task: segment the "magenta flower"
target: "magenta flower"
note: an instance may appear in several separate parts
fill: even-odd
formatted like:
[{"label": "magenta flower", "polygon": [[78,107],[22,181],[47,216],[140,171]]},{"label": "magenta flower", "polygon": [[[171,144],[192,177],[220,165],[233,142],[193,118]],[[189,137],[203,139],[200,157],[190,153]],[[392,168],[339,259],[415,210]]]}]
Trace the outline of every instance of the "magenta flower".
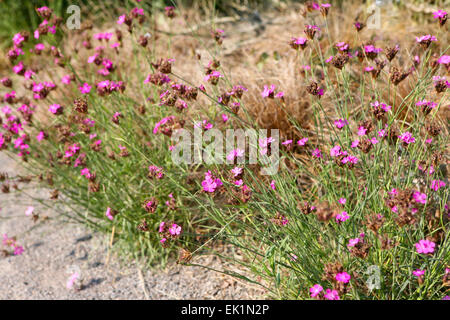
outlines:
[{"label": "magenta flower", "polygon": [[446,183],[444,181],[438,180],[432,180],[430,188],[435,191],[437,191],[441,188],[446,186]]},{"label": "magenta flower", "polygon": [[21,46],[21,43],[25,41],[25,38],[19,33],[18,33],[14,35],[12,39],[14,46]]},{"label": "magenta flower", "polygon": [[358,130],[357,135],[359,136],[363,136],[366,135],[367,129],[365,127],[361,126],[358,128]]},{"label": "magenta flower", "polygon": [[223,185],[222,181],[218,178],[214,177],[211,172],[212,171],[209,171],[205,173],[205,180],[202,181],[202,186],[204,191],[212,193],[213,192],[218,188]]},{"label": "magenta flower", "polygon": [[[349,155],[345,157],[341,160],[341,163],[345,163],[344,164],[348,163],[353,164],[357,164],[359,160],[359,158],[356,158],[358,157],[351,155]],[[344,153],[341,154],[345,154],[347,153],[345,150]]]},{"label": "magenta flower", "polygon": [[85,176],[88,180],[89,179],[93,177],[93,175],[88,168],[85,168],[81,170],[81,176]]},{"label": "magenta flower", "polygon": [[243,170],[244,169],[240,167],[236,167],[232,169],[231,172],[233,173],[234,177],[236,177],[242,174]]},{"label": "magenta flower", "polygon": [[262,93],[261,94],[263,98],[280,98],[284,96],[284,92],[277,92],[279,93],[275,94],[275,89],[276,89],[275,85],[271,84],[270,87],[266,85],[264,85],[264,89]]},{"label": "magenta flower", "polygon": [[123,24],[125,22],[126,16],[125,14],[120,16],[119,17],[117,21],[117,24]]},{"label": "magenta flower", "polygon": [[105,214],[108,219],[112,221],[114,217],[112,213],[112,209],[109,207],[108,207]]},{"label": "magenta flower", "polygon": [[36,137],[37,141],[40,142],[44,139],[45,139],[45,133],[42,131],[40,131],[38,135]]},{"label": "magenta flower", "polygon": [[326,289],[326,293],[324,295],[325,299],[330,300],[340,300],[339,294],[338,294],[337,290]]},{"label": "magenta flower", "polygon": [[58,104],[54,104],[49,106],[49,111],[54,114],[58,114],[59,113],[61,108],[63,108]]},{"label": "magenta flower", "polygon": [[334,121],[335,126],[339,129],[341,129],[346,125],[348,124],[348,121],[344,119],[339,119]]},{"label": "magenta flower", "polygon": [[303,146],[307,143],[308,139],[309,138],[304,137],[306,138],[303,138],[297,141],[297,145],[302,146]]},{"label": "magenta flower", "polygon": [[275,180],[272,180],[270,184],[270,186],[274,191],[276,189],[275,182]]},{"label": "magenta flower", "polygon": [[385,112],[389,112],[392,108],[393,107],[384,103],[381,103],[377,101],[374,102],[370,104],[374,109],[378,109],[380,108]]},{"label": "magenta flower", "polygon": [[91,90],[92,86],[91,87],[88,83],[84,83],[83,85],[79,87],[80,92],[84,94],[88,94]]},{"label": "magenta flower", "polygon": [[339,51],[343,51],[345,52],[349,50],[349,45],[345,42],[337,42],[335,46],[337,47]]},{"label": "magenta flower", "polygon": [[336,157],[342,154],[341,149],[342,148],[338,145],[334,146],[330,151],[330,155],[333,157]]},{"label": "magenta flower", "polygon": [[336,274],[335,278],[338,282],[347,283],[350,281],[351,277],[347,272],[343,272]]},{"label": "magenta flower", "polygon": [[360,240],[359,238],[351,238],[353,239],[349,239],[349,244],[348,242],[347,247],[354,247],[358,242],[359,244]]},{"label": "magenta flower", "polygon": [[344,222],[350,218],[347,212],[345,211],[342,212],[336,216],[336,221],[339,223]]},{"label": "magenta flower", "polygon": [[320,150],[317,148],[313,150],[312,155],[318,158],[322,158],[322,154]]},{"label": "magenta flower", "polygon": [[289,43],[292,48],[297,50],[299,48],[303,49],[306,47],[308,40],[307,38],[301,37],[297,37],[299,38],[292,37]]},{"label": "magenta flower", "polygon": [[430,43],[434,41],[437,41],[437,38],[435,36],[429,35],[423,35],[425,36],[417,37],[416,36],[416,41],[419,43]]},{"label": "magenta flower", "polygon": [[446,17],[447,16],[447,12],[443,10],[439,9],[441,10],[438,10],[434,12],[433,13],[433,18],[436,19],[441,19]]},{"label": "magenta flower", "polygon": [[232,161],[234,161],[235,158],[240,158],[244,156],[244,151],[240,149],[233,149],[235,150],[231,150],[227,157],[227,160]]},{"label": "magenta flower", "polygon": [[424,193],[422,193],[417,191],[413,193],[413,197],[414,199],[417,203],[426,204],[427,199],[427,195]]},{"label": "magenta flower", "polygon": [[70,84],[71,80],[71,76],[70,75],[66,75],[62,77],[61,80],[62,83],[67,85]]},{"label": "magenta flower", "polygon": [[182,230],[181,226],[180,226],[176,224],[172,224],[172,225],[169,229],[169,233],[173,236],[178,236],[180,235]]},{"label": "magenta flower", "polygon": [[222,119],[222,120],[224,123],[228,121],[229,119],[228,115],[227,114],[223,114],[221,115]]},{"label": "magenta flower", "polygon": [[399,136],[397,137],[401,140],[406,144],[415,143],[416,140],[415,139],[410,132],[407,131]]},{"label": "magenta flower", "polygon": [[433,253],[435,249],[435,243],[431,241],[422,239],[417,243],[415,245],[417,254],[418,253],[422,253],[424,254]]},{"label": "magenta flower", "polygon": [[16,246],[15,245],[13,254],[17,256],[17,255],[21,255],[24,251],[24,248],[21,246]]},{"label": "magenta flower", "polygon": [[425,272],[425,270],[417,269],[416,270],[412,272],[414,276],[419,277],[423,276]]},{"label": "magenta flower", "polygon": [[218,71],[216,69],[209,74],[204,77],[204,81],[207,81],[212,83],[213,84],[217,84],[218,79],[224,76]]},{"label": "magenta flower", "polygon": [[320,294],[320,292],[324,291],[323,290],[323,287],[321,285],[317,284],[316,284],[309,289],[312,299],[313,298],[314,298]]},{"label": "magenta flower", "polygon": [[444,55],[440,57],[437,61],[437,63],[446,65],[450,64],[450,56],[448,55]]},{"label": "magenta flower", "polygon": [[367,53],[378,53],[382,51],[382,49],[380,48],[376,48],[375,46],[371,45],[367,45],[365,46],[364,47],[364,51]]}]

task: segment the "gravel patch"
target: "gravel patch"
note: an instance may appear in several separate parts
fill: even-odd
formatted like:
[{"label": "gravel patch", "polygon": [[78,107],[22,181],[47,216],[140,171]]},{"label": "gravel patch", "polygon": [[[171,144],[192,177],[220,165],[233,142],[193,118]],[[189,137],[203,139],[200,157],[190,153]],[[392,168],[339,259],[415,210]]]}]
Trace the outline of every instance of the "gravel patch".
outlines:
[{"label": "gravel patch", "polygon": [[[16,236],[18,244],[25,248],[23,255],[0,257],[0,299],[233,299],[237,300],[263,298],[264,292],[260,289],[229,276],[198,267],[170,264],[162,271],[142,269],[136,261],[126,261],[108,253],[108,236],[88,230],[81,225],[65,221],[56,213],[42,207],[20,193],[15,192],[8,194],[0,193],[0,235]],[[221,261],[216,257],[194,257],[192,262],[205,264],[213,268],[222,269]],[[0,152],[0,172],[7,172],[11,174],[16,164],[10,159]],[[82,290],[77,290],[77,285],[70,289],[66,288],[68,280],[75,271],[80,275]],[[31,217],[24,214],[28,206],[34,206],[41,217],[34,223]],[[47,194],[44,190],[28,190],[33,196]]]}]

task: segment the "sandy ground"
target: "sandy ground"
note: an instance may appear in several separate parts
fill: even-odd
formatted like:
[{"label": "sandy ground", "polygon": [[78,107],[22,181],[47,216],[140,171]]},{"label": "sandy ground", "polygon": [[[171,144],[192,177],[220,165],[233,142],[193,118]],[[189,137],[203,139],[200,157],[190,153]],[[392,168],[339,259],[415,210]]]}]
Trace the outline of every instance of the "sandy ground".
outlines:
[{"label": "sandy ground", "polygon": [[[25,250],[21,256],[0,257],[0,299],[252,299],[261,297],[261,291],[231,277],[197,267],[190,267],[171,264],[163,271],[141,269],[137,263],[132,261],[124,262],[115,256],[108,257],[108,240],[106,235],[95,233],[78,224],[71,223],[20,193],[0,194],[0,236],[6,233],[9,237],[16,236],[18,244],[23,246]],[[0,172],[11,172],[17,166],[0,151]],[[69,278],[75,272],[79,272],[83,290],[68,289],[66,285]],[[25,215],[27,206],[34,206],[37,213],[48,216],[47,220],[34,223],[30,217]],[[202,260],[212,267],[221,268],[220,261],[212,256]],[[26,190],[35,197],[44,193],[48,195],[48,190]],[[0,244],[0,249],[6,248]]]}]

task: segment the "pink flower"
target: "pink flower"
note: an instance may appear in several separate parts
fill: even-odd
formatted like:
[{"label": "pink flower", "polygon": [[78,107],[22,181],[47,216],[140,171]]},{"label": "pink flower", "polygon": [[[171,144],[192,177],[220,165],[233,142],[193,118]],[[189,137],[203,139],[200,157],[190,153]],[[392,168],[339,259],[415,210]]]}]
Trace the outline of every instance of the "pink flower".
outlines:
[{"label": "pink flower", "polygon": [[275,180],[272,180],[270,184],[270,186],[274,191],[276,189],[275,182]]},{"label": "pink flower", "polygon": [[412,272],[414,276],[419,277],[423,276],[425,272],[425,270],[417,269],[416,270]]},{"label": "pink flower", "polygon": [[415,245],[417,254],[418,253],[422,253],[424,254],[433,253],[435,249],[435,243],[431,241],[422,239],[417,243]]},{"label": "pink flower", "polygon": [[79,87],[80,92],[84,94],[88,94],[91,90],[92,86],[91,87],[88,83],[84,83],[83,85]]},{"label": "pink flower", "polygon": [[87,168],[85,168],[81,170],[81,176],[85,176],[88,180],[89,179],[93,176],[89,169]]},{"label": "pink flower", "polygon": [[371,45],[367,45],[363,47],[365,48],[364,49],[366,53],[378,53],[382,51],[382,49],[380,48],[376,48],[375,46]]},{"label": "pink flower", "polygon": [[417,203],[426,204],[427,198],[427,197],[425,193],[423,193],[416,191],[415,193],[414,191],[413,197],[414,199]]},{"label": "pink flower", "polygon": [[169,233],[173,236],[178,236],[180,235],[182,230],[181,226],[180,226],[176,224],[172,224],[172,225],[169,229]]},{"label": "pink flower", "polygon": [[220,73],[221,72],[214,70],[216,71],[213,71],[209,74],[204,77],[204,81],[210,81],[213,83],[211,84],[216,84],[219,79],[220,78],[224,76]]},{"label": "pink flower", "polygon": [[349,239],[349,243],[347,245],[348,248],[353,247],[358,243],[359,243],[360,239],[358,238],[351,238],[353,239]]},{"label": "pink flower", "polygon": [[69,278],[66,284],[67,289],[71,289],[75,283],[80,277],[80,274],[78,272],[74,272]]},{"label": "pink flower", "polygon": [[45,139],[45,133],[42,131],[40,131],[38,135],[36,137],[37,141],[40,142],[44,139]]},{"label": "pink flower", "polygon": [[301,37],[297,37],[299,38],[292,37],[291,40],[291,42],[297,45],[302,45],[300,46],[306,45],[306,44],[308,40],[307,38]]},{"label": "pink flower", "polygon": [[336,220],[338,223],[343,222],[344,222],[350,218],[347,212],[345,211],[342,212],[336,216]]},{"label": "pink flower", "polygon": [[228,121],[229,119],[228,115],[224,114],[222,114],[222,119],[224,123]]},{"label": "pink flower", "polygon": [[202,183],[203,190],[206,192],[213,192],[218,188],[223,185],[222,181],[218,178],[214,177],[211,173],[211,171],[209,171],[205,173],[205,179]]},{"label": "pink flower", "polygon": [[432,180],[430,188],[435,191],[438,191],[441,187],[445,187],[446,185],[447,184],[443,181],[439,180]]},{"label": "pink flower", "polygon": [[335,126],[339,129],[341,129],[346,125],[348,124],[348,121],[344,119],[339,119],[334,121]]},{"label": "pink flower", "polygon": [[314,286],[309,289],[312,299],[313,298],[319,295],[322,290],[323,292],[323,287],[321,285],[317,284],[314,285]]},{"label": "pink flower", "polygon": [[117,21],[117,24],[123,24],[125,22],[126,16],[125,14],[120,16],[119,17]]},{"label": "pink flower", "polygon": [[440,57],[437,61],[437,63],[446,65],[449,64],[450,64],[450,56],[448,55],[444,55]]},{"label": "pink flower", "polygon": [[365,127],[362,126],[358,128],[358,130],[357,135],[360,136],[364,136],[366,134],[367,130]]},{"label": "pink flower", "polygon": [[227,157],[227,160],[232,161],[236,158],[239,158],[243,156],[244,155],[244,151],[240,149],[233,149],[235,150],[231,150]]},{"label": "pink flower", "polygon": [[336,274],[335,279],[339,282],[348,283],[350,281],[351,277],[347,272],[343,272]]},{"label": "pink flower", "polygon": [[61,108],[62,107],[58,104],[54,104],[49,106],[49,111],[54,114],[57,114],[58,112]]},{"label": "pink flower", "polygon": [[35,208],[33,206],[29,206],[26,211],[25,214],[27,216],[31,216],[33,213]]},{"label": "pink flower", "polygon": [[21,246],[16,246],[15,245],[13,254],[17,256],[17,255],[21,255],[24,251],[24,248]]},{"label": "pink flower", "polygon": [[307,143],[308,139],[309,138],[304,137],[306,138],[303,138],[297,141],[297,145],[302,146],[303,146]]},{"label": "pink flower", "polygon": [[243,169],[244,168],[236,167],[231,170],[234,175],[234,177],[236,177],[240,175],[241,173],[242,175]]},{"label": "pink flower", "polygon": [[271,84],[270,87],[266,85],[264,85],[264,89],[262,93],[261,94],[263,98],[268,98],[266,97],[272,98],[274,97],[275,85]]},{"label": "pink flower", "polygon": [[322,156],[321,151],[317,148],[313,150],[312,155],[318,158],[322,158]]},{"label": "pink flower", "polygon": [[443,10],[439,9],[441,10],[438,10],[434,12],[433,13],[433,18],[435,19],[444,18],[447,14],[447,12]]},{"label": "pink flower", "polygon": [[336,157],[342,154],[341,151],[341,147],[338,145],[334,146],[330,151],[330,155],[333,157]]},{"label": "pink flower", "polygon": [[355,140],[351,143],[351,148],[356,148],[358,146],[359,142],[359,140],[357,139]]},{"label": "pink flower", "polygon": [[338,202],[343,205],[345,205],[346,201],[346,198],[340,198]]},{"label": "pink flower", "polygon": [[105,214],[108,219],[112,221],[114,217],[112,214],[112,209],[109,207],[108,207]]},{"label": "pink flower", "polygon": [[425,36],[417,37],[416,36],[416,40],[418,43],[427,42],[437,41],[437,38],[435,36],[427,35],[423,35]]},{"label": "pink flower", "polygon": [[62,77],[61,80],[62,83],[67,85],[70,84],[71,80],[71,76],[70,75],[66,75]]},{"label": "pink flower", "polygon": [[326,294],[325,292],[324,297],[328,300],[340,300],[339,294],[338,294],[337,290],[326,289]]},{"label": "pink flower", "polygon": [[16,46],[20,46],[23,41],[25,41],[25,38],[19,33],[18,33],[14,35],[12,39],[14,45]]},{"label": "pink flower", "polygon": [[399,136],[397,137],[401,140],[406,144],[415,143],[415,139],[410,132],[407,131]]}]

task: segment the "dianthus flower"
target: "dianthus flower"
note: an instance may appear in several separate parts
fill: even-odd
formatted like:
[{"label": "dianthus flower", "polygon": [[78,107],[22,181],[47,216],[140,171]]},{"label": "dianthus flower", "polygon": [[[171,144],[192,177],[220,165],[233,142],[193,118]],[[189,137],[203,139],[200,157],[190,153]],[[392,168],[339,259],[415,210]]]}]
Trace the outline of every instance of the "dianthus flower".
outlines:
[{"label": "dianthus flower", "polygon": [[311,297],[313,298],[317,296],[323,291],[323,287],[321,285],[317,284],[316,284],[309,289]]},{"label": "dianthus flower", "polygon": [[418,253],[422,253],[424,254],[433,253],[435,249],[435,243],[431,241],[422,239],[417,243],[415,245],[417,254]]},{"label": "dianthus flower", "polygon": [[335,278],[338,282],[347,283],[350,281],[351,277],[347,272],[340,272],[342,273],[337,273],[335,277]]}]

